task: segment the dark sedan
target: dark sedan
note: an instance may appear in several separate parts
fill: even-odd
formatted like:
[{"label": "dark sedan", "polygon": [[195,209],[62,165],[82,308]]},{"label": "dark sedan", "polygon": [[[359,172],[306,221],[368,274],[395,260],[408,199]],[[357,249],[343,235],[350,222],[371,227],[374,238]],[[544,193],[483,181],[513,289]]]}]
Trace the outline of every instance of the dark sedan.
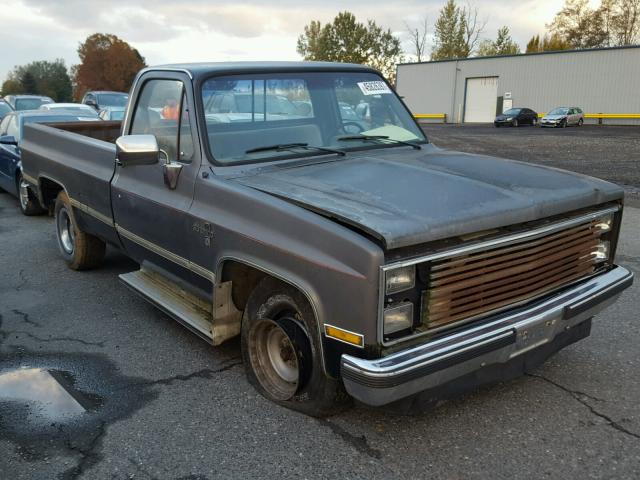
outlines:
[{"label": "dark sedan", "polygon": [[530,108],[512,108],[495,117],[494,124],[496,127],[505,126],[510,126],[517,127],[521,125],[531,125],[536,126],[538,123],[538,114]]},{"label": "dark sedan", "polygon": [[56,122],[98,121],[97,116],[86,116],[82,114],[59,112],[34,111],[17,111],[8,113],[0,123],[0,188],[19,198],[21,211],[26,215],[35,215],[43,211],[33,193],[28,188],[22,177],[21,162],[21,150],[20,146],[23,134],[24,125],[28,123],[41,122],[51,123]]}]

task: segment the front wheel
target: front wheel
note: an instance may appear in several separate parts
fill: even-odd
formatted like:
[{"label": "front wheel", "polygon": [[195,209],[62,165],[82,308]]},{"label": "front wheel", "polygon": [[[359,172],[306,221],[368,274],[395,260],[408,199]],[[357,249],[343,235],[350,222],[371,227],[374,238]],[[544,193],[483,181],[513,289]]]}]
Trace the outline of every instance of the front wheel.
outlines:
[{"label": "front wheel", "polygon": [[517,119],[514,119],[512,122],[512,126],[514,127],[518,127],[519,125],[519,123]]},{"label": "front wheel", "polygon": [[241,339],[242,354],[248,380],[264,397],[285,407],[316,417],[330,415],[339,411],[349,404],[349,398],[340,382],[327,376],[323,369],[319,335],[314,314],[305,297],[296,289],[273,278],[266,278],[257,285],[249,297],[242,320]]},{"label": "front wheel", "polygon": [[68,196],[63,190],[58,195],[55,204],[54,214],[56,229],[56,234],[60,251],[70,268],[76,270],[82,270],[94,268],[101,264],[105,254],[106,246],[105,242],[98,238],[85,232],[78,227],[73,212]]},{"label": "front wheel", "polygon": [[580,127],[583,126],[584,122],[583,118],[580,118],[577,125]]},{"label": "front wheel", "polygon": [[29,216],[40,215],[46,211],[41,206],[39,202],[29,186],[29,184],[25,182],[22,173],[19,173],[16,180],[16,185],[18,193],[20,209],[23,215]]}]

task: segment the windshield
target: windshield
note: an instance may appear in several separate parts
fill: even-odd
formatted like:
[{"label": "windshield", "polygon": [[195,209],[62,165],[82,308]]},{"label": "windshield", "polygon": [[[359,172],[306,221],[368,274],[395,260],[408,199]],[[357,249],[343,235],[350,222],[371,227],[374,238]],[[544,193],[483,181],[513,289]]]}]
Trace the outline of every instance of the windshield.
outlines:
[{"label": "windshield", "polygon": [[128,95],[123,93],[107,93],[103,94],[97,94],[97,103],[102,107],[110,106],[125,107],[128,99]]},{"label": "windshield", "polygon": [[[216,77],[203,82],[202,99],[211,154],[215,161],[223,164],[246,163],[317,154],[318,150],[290,147],[294,144],[334,149],[343,151],[395,147],[403,144],[398,142],[426,143],[426,138],[395,94],[378,75],[366,72],[304,72],[288,74],[252,75]],[[279,145],[287,148],[267,149],[262,148]]]},{"label": "windshield", "polygon": [[549,115],[566,115],[568,112],[568,108],[556,108],[554,109],[547,114]]},{"label": "windshield", "polygon": [[52,103],[45,98],[17,98],[15,104],[15,110],[32,110],[39,109],[40,106],[47,103]]},{"label": "windshield", "polygon": [[517,115],[520,113],[521,109],[517,108],[511,108],[503,113],[503,115]]},{"label": "windshield", "polygon": [[4,102],[0,102],[0,118],[1,118],[8,113],[12,111],[12,109],[8,104]]}]

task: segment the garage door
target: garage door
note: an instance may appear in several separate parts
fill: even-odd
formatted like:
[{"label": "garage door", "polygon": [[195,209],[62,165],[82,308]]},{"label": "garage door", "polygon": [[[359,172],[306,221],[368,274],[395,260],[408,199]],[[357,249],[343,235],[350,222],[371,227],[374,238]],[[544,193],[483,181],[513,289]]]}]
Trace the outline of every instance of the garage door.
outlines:
[{"label": "garage door", "polygon": [[498,77],[484,77],[482,78],[470,78],[466,80],[466,92],[464,122],[486,123],[491,122],[495,119],[497,102]]}]

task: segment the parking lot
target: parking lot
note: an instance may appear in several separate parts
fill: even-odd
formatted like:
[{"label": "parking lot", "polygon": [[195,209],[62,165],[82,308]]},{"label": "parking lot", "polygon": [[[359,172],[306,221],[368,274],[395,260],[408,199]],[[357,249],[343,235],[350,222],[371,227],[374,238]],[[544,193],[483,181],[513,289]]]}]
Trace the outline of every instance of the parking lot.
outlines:
[{"label": "parking lot", "polygon": [[[635,479],[640,478],[640,378],[638,321],[640,281],[622,295],[621,299],[594,322],[591,337],[560,352],[540,369],[520,379],[494,386],[409,416],[357,405],[335,417],[319,420],[286,410],[262,398],[245,380],[237,340],[214,349],[119,284],[117,276],[138,267],[116,250],[109,250],[104,268],[81,273],[69,270],[58,255],[51,218],[21,216],[15,198],[0,193],[0,374],[20,368],[54,371],[83,408],[79,414],[46,417],[35,405],[0,399],[0,477],[10,479],[34,478],[193,479],[236,478],[420,478],[479,479],[600,478]],[[548,131],[537,128],[497,129],[488,126],[462,127],[433,125],[424,127],[433,142],[442,147],[506,157],[574,170],[624,183],[630,194],[618,254],[618,262],[640,274],[640,212],[638,208],[640,133],[638,128],[588,127]],[[43,386],[39,394],[51,395]]]},{"label": "parking lot", "polygon": [[515,128],[496,128],[492,125],[459,125],[423,124],[423,129],[431,141],[440,147],[473,153],[484,154],[525,161],[569,170],[605,179],[624,186],[627,192],[627,202],[640,207],[640,169],[638,165],[640,150],[640,126],[609,126],[585,125],[581,127],[557,128],[545,128],[526,126]]}]

